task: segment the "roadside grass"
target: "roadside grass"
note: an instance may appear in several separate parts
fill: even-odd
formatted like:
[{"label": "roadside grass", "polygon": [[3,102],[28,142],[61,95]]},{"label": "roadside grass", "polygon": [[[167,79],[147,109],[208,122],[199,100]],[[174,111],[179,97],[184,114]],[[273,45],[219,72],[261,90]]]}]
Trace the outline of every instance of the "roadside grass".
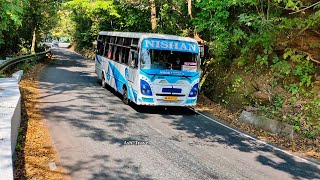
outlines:
[{"label": "roadside grass", "polygon": [[60,167],[52,171],[49,166],[49,162],[53,162],[57,163],[58,159],[47,127],[43,119],[43,116],[39,108],[39,83],[38,81],[41,70],[51,61],[46,60],[43,62],[37,64],[33,62],[26,63],[16,66],[25,70],[24,75],[20,83],[20,89],[22,97],[21,101],[22,107],[22,120],[21,122],[16,150],[17,155],[14,164],[14,179],[43,179],[47,180],[52,179],[53,180],[65,179],[65,175]]}]

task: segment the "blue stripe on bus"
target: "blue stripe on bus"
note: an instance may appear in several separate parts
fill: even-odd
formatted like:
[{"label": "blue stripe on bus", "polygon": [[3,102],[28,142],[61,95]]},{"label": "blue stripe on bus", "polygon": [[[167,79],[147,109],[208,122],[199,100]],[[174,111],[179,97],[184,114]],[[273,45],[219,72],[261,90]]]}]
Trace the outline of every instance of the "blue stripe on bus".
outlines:
[{"label": "blue stripe on bus", "polygon": [[137,102],[137,93],[132,89],[133,94],[134,98],[134,102]]},{"label": "blue stripe on bus", "polygon": [[199,72],[193,72],[177,70],[158,69],[143,69],[140,71],[142,71],[147,74],[151,75],[168,76],[180,76],[184,77],[185,76],[189,77],[193,77],[199,74]]},{"label": "blue stripe on bus", "polygon": [[115,87],[118,92],[122,93],[123,91],[123,85],[126,85],[127,89],[128,97],[130,100],[133,100],[131,90],[129,86],[127,81],[126,80],[122,75],[120,71],[110,62],[109,63],[109,67],[107,68],[110,68],[112,72],[116,86],[117,87]]},{"label": "blue stripe on bus", "polygon": [[96,59],[100,65],[101,64],[102,64],[100,60],[98,55],[96,53]]},{"label": "blue stripe on bus", "polygon": [[107,80],[110,81],[111,77],[110,76],[110,66],[108,66],[107,76]]},{"label": "blue stripe on bus", "polygon": [[194,104],[196,101],[196,99],[188,99],[186,102],[186,104]]}]

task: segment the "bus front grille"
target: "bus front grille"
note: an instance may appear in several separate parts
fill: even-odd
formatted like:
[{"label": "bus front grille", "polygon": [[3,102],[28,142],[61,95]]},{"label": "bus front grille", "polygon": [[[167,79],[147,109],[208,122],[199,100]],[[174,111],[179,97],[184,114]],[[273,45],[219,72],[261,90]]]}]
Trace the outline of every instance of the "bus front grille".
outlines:
[{"label": "bus front grille", "polygon": [[186,95],[180,94],[155,94],[158,96],[174,96],[179,97],[183,97]]}]

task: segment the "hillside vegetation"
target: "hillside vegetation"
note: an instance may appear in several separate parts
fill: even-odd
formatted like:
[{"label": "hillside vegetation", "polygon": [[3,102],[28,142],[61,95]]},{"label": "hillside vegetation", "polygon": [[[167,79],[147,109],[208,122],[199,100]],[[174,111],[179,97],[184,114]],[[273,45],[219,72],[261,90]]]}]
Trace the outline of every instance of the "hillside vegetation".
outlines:
[{"label": "hillside vegetation", "polygon": [[[202,95],[222,104],[234,112],[246,109],[294,125],[296,132],[305,137],[319,140],[320,130],[320,10],[320,2],[316,0],[189,0],[76,0],[58,2],[54,1],[48,3],[51,7],[43,6],[39,1],[31,0],[9,2],[0,0],[0,15],[1,19],[0,28],[0,53],[11,51],[16,53],[22,49],[31,49],[33,36],[39,41],[51,30],[52,35],[57,37],[70,36],[77,50],[90,49],[97,33],[102,30],[111,31],[152,32],[194,37],[198,41],[207,45],[206,57],[203,59],[201,87]],[[11,33],[13,30],[20,33]]]}]

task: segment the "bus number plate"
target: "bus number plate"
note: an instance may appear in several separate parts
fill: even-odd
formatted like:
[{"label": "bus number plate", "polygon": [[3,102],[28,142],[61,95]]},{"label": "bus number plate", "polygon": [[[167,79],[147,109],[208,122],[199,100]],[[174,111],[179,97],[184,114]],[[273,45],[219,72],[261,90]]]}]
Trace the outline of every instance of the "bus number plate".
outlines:
[{"label": "bus number plate", "polygon": [[176,101],[179,99],[177,97],[173,96],[165,96],[164,99],[166,101]]}]

